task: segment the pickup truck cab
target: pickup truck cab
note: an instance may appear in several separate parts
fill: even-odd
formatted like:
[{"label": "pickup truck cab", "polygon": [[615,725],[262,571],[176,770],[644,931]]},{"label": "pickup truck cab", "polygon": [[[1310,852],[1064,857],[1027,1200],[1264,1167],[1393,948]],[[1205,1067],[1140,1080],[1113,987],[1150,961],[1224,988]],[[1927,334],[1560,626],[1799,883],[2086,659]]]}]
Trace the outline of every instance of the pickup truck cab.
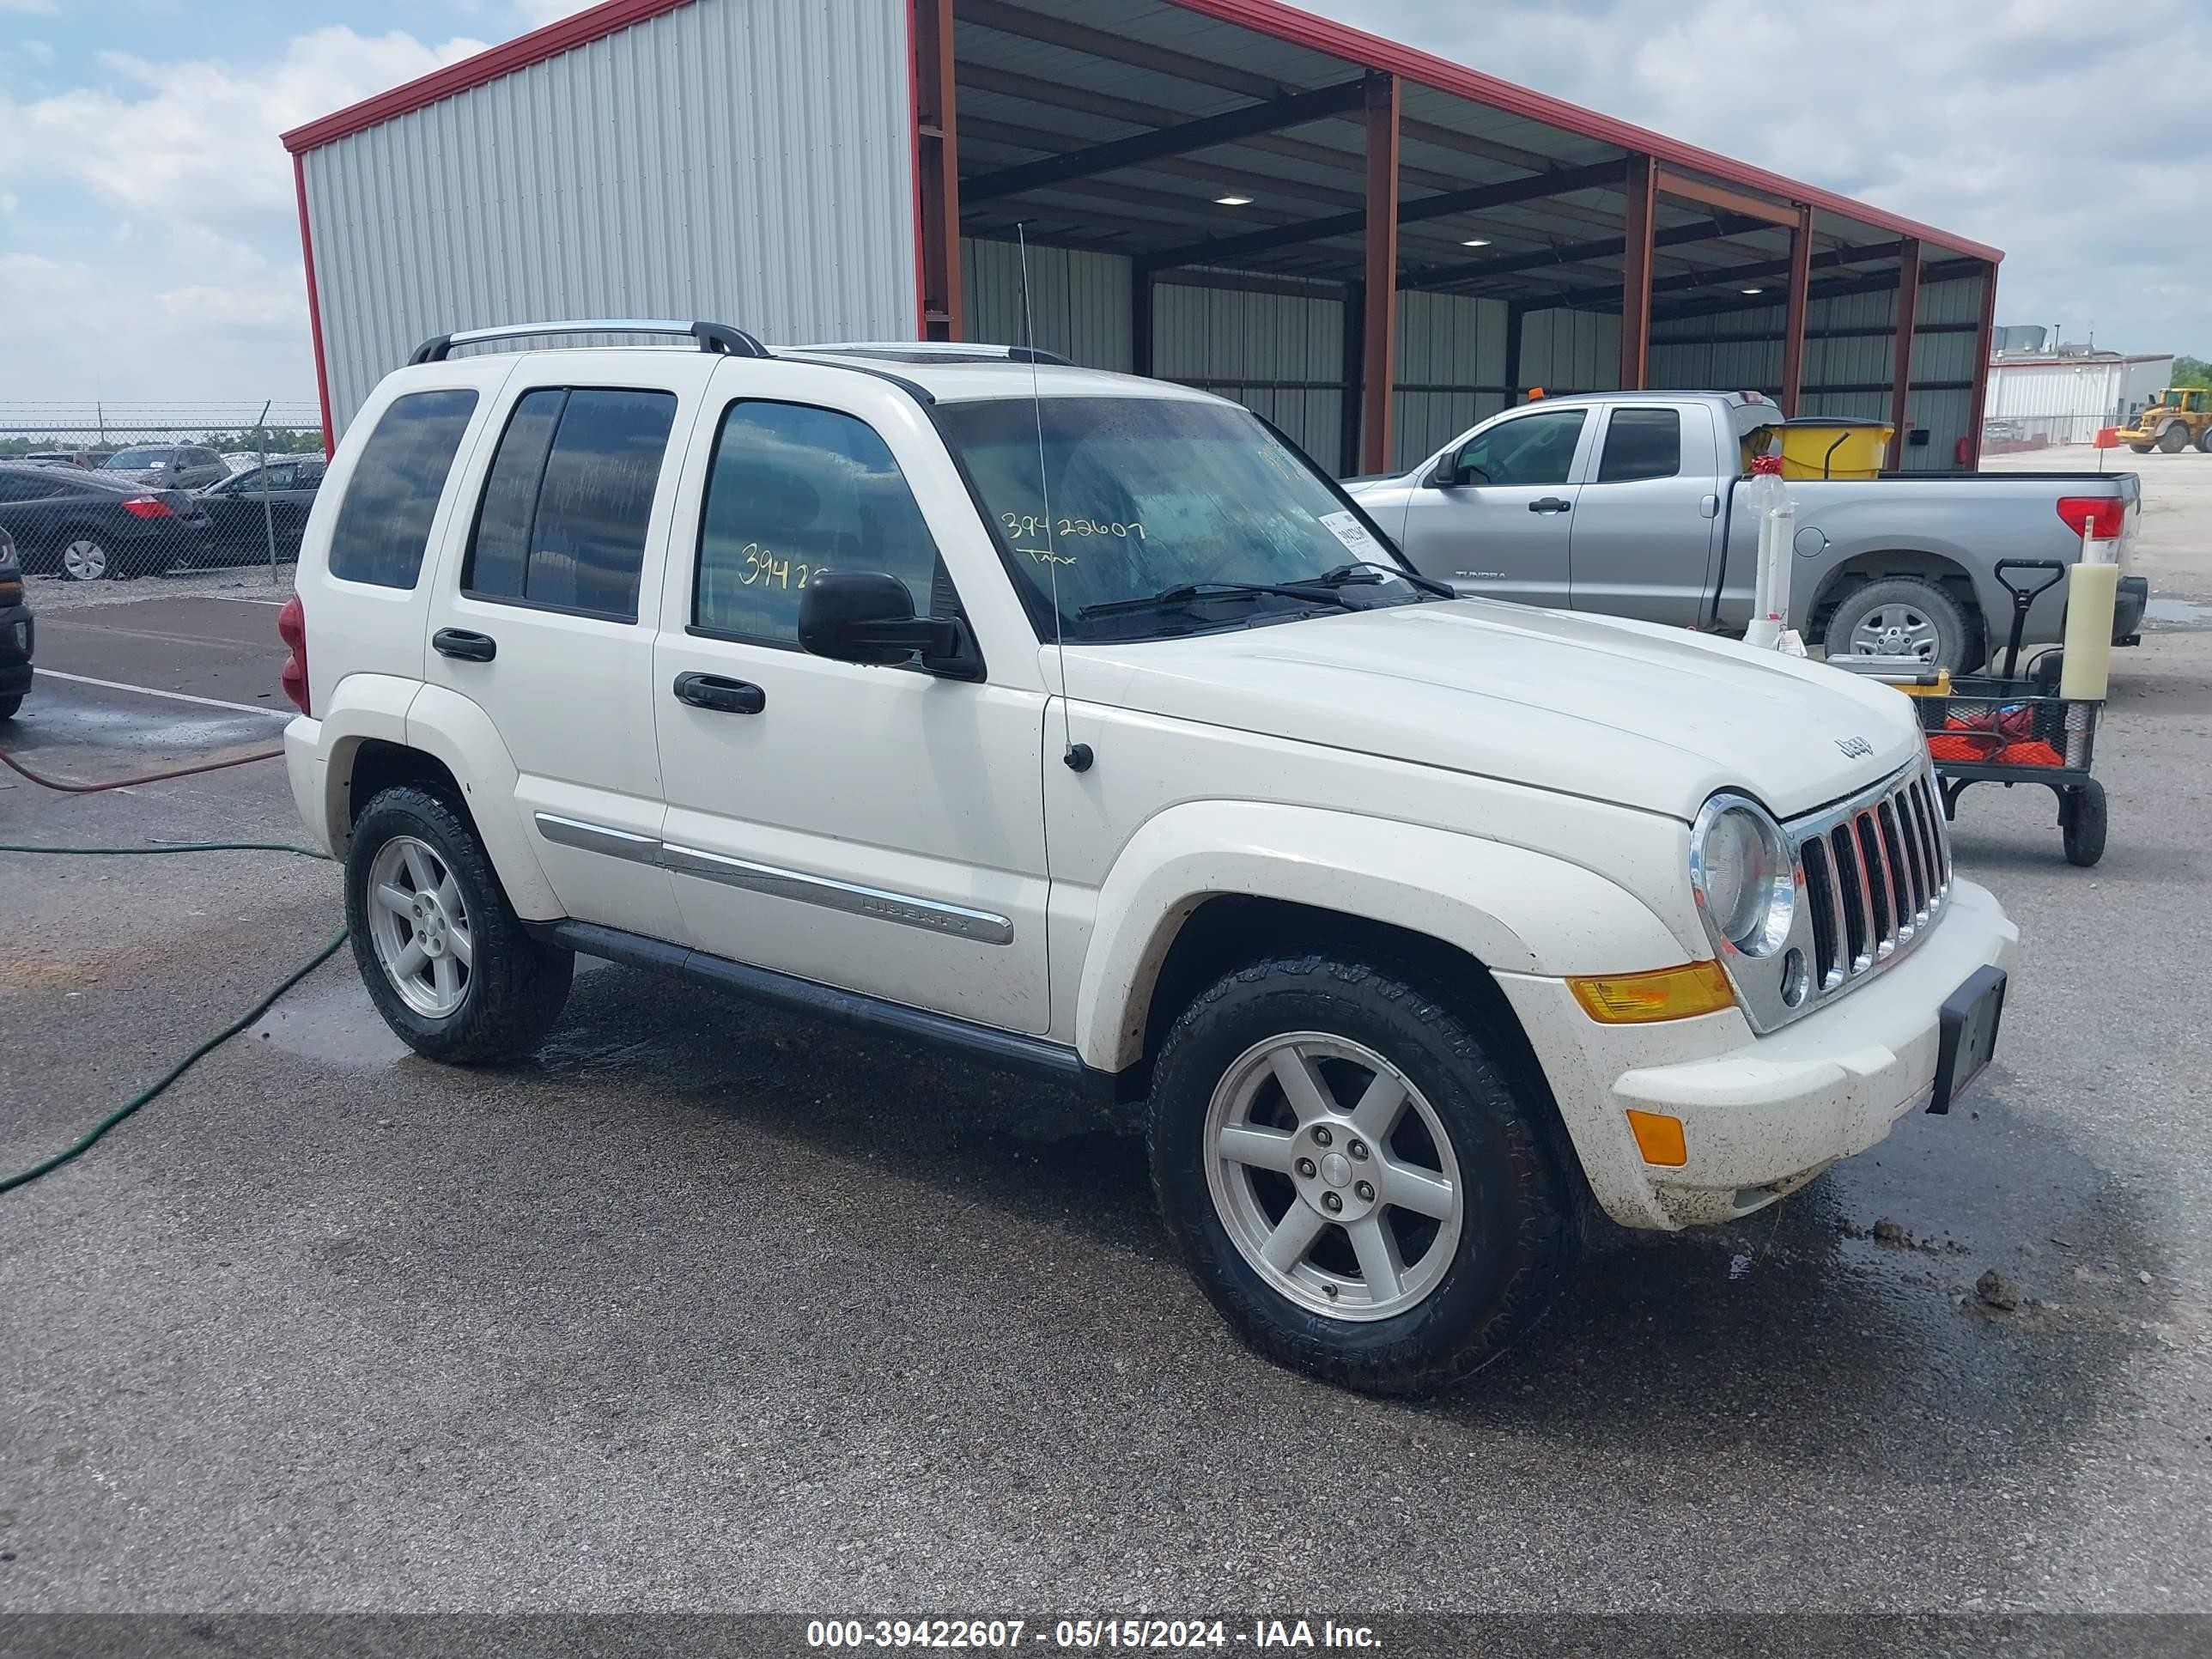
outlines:
[{"label": "pickup truck cab", "polygon": [[[1352,481],[1347,487],[1423,572],[1468,595],[1741,634],[1750,619],[1758,540],[1756,516],[1740,507],[1747,450],[1781,418],[1778,407],[1756,392],[1638,392],[1542,398],[1488,418],[1404,474]],[[2079,560],[2084,532],[2116,542],[2123,574],[2114,641],[2133,644],[2148,598],[2147,580],[2125,570],[2141,489],[2136,474],[1894,474],[1875,479],[1790,481],[1797,509],[1790,618],[1807,640],[1836,653],[1911,655],[1960,674],[1980,665],[2008,634],[2014,602],[1994,570],[1999,559]],[[2066,586],[2060,583],[2034,602],[2022,638],[2028,647],[2062,640]]]},{"label": "pickup truck cab", "polygon": [[[1987,892],[1955,875],[1920,731],[1905,698],[1829,669],[1681,630],[1457,599],[1418,575],[1328,477],[1243,408],[1176,386],[955,346],[766,348],[732,328],[672,324],[709,349],[541,350],[452,357],[434,341],[372,394],[338,447],[307,525],[286,635],[289,779],[308,832],[343,861],[356,962],[382,1017],[422,1054],[468,1065],[529,1054],[559,1017],[579,951],[933,1045],[1097,1095],[1144,1125],[1165,1221],[1205,1292],[1257,1349],[1350,1387],[1418,1393],[1464,1378],[1531,1324],[1562,1284],[1591,1212],[1662,1231],[1744,1216],[1883,1138],[1901,1113],[1948,1104],[1988,1058],[2017,934]],[[933,1110],[886,1076],[884,1112]],[[521,324],[525,337],[622,325]]]}]

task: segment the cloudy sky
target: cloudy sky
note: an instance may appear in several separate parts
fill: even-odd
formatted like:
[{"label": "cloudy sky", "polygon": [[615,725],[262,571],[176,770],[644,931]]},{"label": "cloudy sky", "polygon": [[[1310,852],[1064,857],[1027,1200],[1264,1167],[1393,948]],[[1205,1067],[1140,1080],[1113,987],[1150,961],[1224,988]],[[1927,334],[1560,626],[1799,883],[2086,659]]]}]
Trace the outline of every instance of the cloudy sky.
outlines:
[{"label": "cloudy sky", "polygon": [[[1494,73],[2005,247],[1999,320],[2053,323],[2108,346],[2212,355],[2212,196],[2203,117],[2212,78],[2212,6],[2201,0],[2133,0],[2104,8],[2070,0],[1810,0],[1761,8],[1724,0],[1310,0],[1312,8]],[[279,131],[572,10],[568,0],[0,0],[0,408],[60,399],[312,398],[313,388],[289,167]]]}]

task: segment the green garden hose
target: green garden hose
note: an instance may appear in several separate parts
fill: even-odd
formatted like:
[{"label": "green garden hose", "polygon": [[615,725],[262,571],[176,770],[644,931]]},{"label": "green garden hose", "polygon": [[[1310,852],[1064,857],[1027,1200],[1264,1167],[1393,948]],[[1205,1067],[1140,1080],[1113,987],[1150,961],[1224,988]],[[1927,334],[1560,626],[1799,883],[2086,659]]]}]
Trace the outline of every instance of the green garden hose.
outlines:
[{"label": "green garden hose", "polygon": [[[153,1100],[216,1048],[250,1028],[292,988],[337,951],[349,936],[343,929],[288,975],[249,1011],[198,1045],[151,1085],[107,1115],[72,1143],[21,1171],[0,1177],[0,1195],[27,1184],[79,1157],[115,1127]],[[0,844],[0,854],[92,856],[129,856],[236,850],[281,852],[323,860],[327,855],[312,848],[286,843],[238,842],[204,842],[123,847],[62,847]]]}]

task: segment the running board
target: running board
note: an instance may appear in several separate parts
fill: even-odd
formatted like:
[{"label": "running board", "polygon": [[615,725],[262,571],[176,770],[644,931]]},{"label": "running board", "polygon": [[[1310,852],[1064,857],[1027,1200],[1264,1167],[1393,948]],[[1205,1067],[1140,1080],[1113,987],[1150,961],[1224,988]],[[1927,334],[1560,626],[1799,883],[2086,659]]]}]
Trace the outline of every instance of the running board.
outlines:
[{"label": "running board", "polygon": [[866,1030],[886,1032],[981,1063],[1050,1082],[1110,1101],[1119,1097],[1116,1074],[1091,1070],[1071,1047],[739,963],[684,946],[596,924],[566,921],[523,923],[532,937],[582,954],[706,985],[801,1015]]}]

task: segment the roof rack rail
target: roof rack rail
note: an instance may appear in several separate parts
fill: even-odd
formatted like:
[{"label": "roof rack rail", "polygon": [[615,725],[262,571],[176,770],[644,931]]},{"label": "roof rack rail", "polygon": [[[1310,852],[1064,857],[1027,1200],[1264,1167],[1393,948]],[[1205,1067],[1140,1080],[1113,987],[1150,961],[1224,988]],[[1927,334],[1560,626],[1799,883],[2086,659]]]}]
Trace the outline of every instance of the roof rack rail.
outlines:
[{"label": "roof rack rail", "polygon": [[410,359],[410,365],[447,361],[453,348],[495,341],[550,334],[582,333],[649,334],[692,337],[705,352],[756,358],[769,358],[775,355],[750,332],[726,325],[703,321],[602,319],[535,322],[462,331],[431,337],[416,349]]},{"label": "roof rack rail", "polygon": [[1069,358],[1048,350],[1018,345],[963,342],[912,341],[824,343],[787,348],[791,350],[874,357],[913,362],[976,361],[1024,362],[1052,366],[1075,367]]}]

